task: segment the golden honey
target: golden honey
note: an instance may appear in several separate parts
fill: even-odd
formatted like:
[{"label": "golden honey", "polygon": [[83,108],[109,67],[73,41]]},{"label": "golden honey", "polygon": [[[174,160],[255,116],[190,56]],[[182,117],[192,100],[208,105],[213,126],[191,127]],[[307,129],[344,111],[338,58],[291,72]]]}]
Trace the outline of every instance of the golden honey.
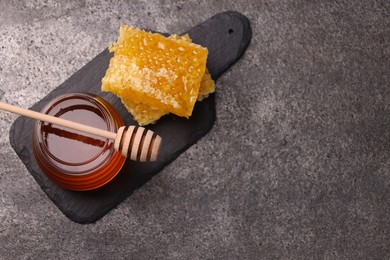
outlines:
[{"label": "golden honey", "polygon": [[[114,150],[113,141],[111,140],[55,125],[45,122],[37,121],[33,133],[33,146],[35,158],[43,171],[50,179],[64,188],[72,190],[82,191],[95,189],[104,185],[114,178],[121,169],[126,159]],[[95,95],[86,93],[74,93],[62,95],[53,100],[42,109],[42,113],[95,127],[109,131],[116,132],[124,123],[117,111],[105,100]]]}]

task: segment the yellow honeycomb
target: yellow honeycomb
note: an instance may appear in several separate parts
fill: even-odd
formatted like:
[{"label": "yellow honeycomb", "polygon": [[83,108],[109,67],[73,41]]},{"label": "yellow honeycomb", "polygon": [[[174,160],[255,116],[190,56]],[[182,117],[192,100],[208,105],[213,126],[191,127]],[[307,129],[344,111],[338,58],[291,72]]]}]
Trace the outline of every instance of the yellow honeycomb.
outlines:
[{"label": "yellow honeycomb", "polygon": [[213,79],[212,79],[210,74],[208,70],[206,68],[206,71],[201,81],[198,96],[198,101],[202,101],[203,99],[208,97],[211,93],[215,92],[215,84]]},{"label": "yellow honeycomb", "polygon": [[[145,125],[149,124],[154,123],[163,116],[169,113],[169,112],[161,110],[144,103],[136,102],[122,98],[122,102],[127,109],[133,116],[136,121],[141,125]],[[211,93],[215,92],[215,84],[211,77],[211,76],[207,69],[201,81],[197,101],[201,101],[205,98]]]},{"label": "yellow honeycomb", "polygon": [[163,116],[169,113],[169,112],[161,110],[157,108],[149,106],[148,104],[137,102],[133,102],[133,101],[122,98],[122,102],[128,111],[132,114],[134,118],[138,123],[140,125],[147,125],[153,123],[154,123]]},{"label": "yellow honeycomb", "polygon": [[[208,97],[209,94],[215,92],[215,84],[207,68],[206,69],[205,73],[203,76],[200,85],[198,96],[198,101],[202,101],[204,98]],[[171,35],[169,38],[176,39],[180,39],[185,40],[189,42],[193,42],[192,41],[188,34],[186,34],[182,36],[175,35]]]},{"label": "yellow honeycomb", "polygon": [[206,48],[192,43],[188,36],[177,36],[165,37],[159,34],[150,33],[121,24],[119,40],[108,49],[115,54],[110,61],[110,65],[102,82],[102,90],[112,92],[120,97],[127,108],[140,124],[147,124],[170,112],[179,116],[189,117],[197,100],[202,98],[215,90],[215,86],[209,73],[205,73],[208,52]]}]

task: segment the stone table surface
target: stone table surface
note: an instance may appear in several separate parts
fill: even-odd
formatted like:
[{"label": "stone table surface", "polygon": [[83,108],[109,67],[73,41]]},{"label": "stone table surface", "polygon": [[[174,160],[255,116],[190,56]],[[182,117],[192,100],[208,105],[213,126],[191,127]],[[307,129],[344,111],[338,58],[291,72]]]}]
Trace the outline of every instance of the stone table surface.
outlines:
[{"label": "stone table surface", "polygon": [[253,32],[252,42],[241,60],[218,80],[216,99],[217,118],[214,127],[208,134],[122,203],[94,224],[82,225],[68,220],[43,192],[16,155],[9,143],[9,128],[17,116],[0,111],[0,259],[390,259],[390,2],[386,0],[369,1],[359,0],[292,1],[287,0],[205,1],[130,1],[126,2],[35,0],[6,0],[0,2],[0,100],[27,108],[33,105],[99,53],[116,39],[120,23],[171,33],[180,33],[222,11],[233,10],[240,12],[250,19]]}]

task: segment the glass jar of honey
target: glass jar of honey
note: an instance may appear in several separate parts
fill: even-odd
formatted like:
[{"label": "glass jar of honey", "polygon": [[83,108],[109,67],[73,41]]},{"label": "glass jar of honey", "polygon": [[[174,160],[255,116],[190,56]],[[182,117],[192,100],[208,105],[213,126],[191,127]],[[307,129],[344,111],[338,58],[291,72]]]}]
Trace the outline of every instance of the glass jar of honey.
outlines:
[{"label": "glass jar of honey", "polygon": [[[43,172],[53,181],[65,189],[80,191],[92,190],[100,187],[104,185],[114,178],[120,171],[126,159],[114,149],[114,141],[49,123],[40,121],[37,121],[33,133],[33,148],[35,157]],[[106,101],[100,97],[87,93],[72,93],[59,96],[50,102],[40,112],[53,116],[69,120],[105,130],[113,132],[117,132],[118,128],[124,125],[124,123],[118,112]]]}]

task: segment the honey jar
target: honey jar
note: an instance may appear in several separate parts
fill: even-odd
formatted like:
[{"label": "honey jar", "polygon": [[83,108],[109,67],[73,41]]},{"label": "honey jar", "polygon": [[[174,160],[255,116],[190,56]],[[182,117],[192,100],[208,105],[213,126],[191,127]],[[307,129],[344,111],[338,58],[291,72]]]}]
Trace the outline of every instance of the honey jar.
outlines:
[{"label": "honey jar", "polygon": [[[49,123],[40,121],[37,121],[34,128],[33,135],[33,148],[35,157],[39,165],[45,174],[54,182],[66,189],[80,191],[85,191],[99,188],[109,182],[119,173],[125,162],[126,158],[124,157],[114,149],[114,141],[102,137],[96,136]],[[124,123],[121,117],[112,105],[102,98],[93,94],[87,93],[68,93],[60,96],[51,101],[40,112],[53,116],[84,124],[112,132],[116,132]]]}]

